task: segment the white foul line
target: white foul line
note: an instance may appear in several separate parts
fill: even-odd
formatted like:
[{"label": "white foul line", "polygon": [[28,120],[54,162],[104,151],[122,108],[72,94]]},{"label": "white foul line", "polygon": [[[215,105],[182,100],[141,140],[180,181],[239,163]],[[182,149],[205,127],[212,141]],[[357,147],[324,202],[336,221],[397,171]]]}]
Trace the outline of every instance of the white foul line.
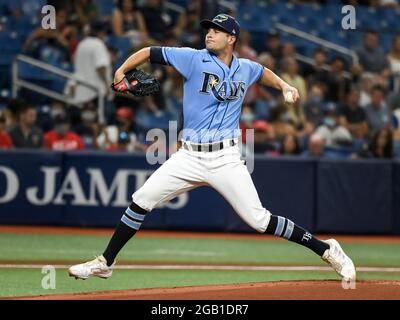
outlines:
[{"label": "white foul line", "polygon": [[[157,270],[222,270],[245,271],[331,271],[332,267],[312,266],[245,266],[223,265],[161,265],[139,264],[134,265],[118,265],[113,269],[128,270],[136,270],[140,269]],[[400,273],[400,267],[356,267],[357,271],[362,272],[369,272]],[[0,264],[0,269],[39,269],[43,267],[43,265],[35,264]],[[70,265],[54,264],[54,268],[64,269],[70,267]]]}]

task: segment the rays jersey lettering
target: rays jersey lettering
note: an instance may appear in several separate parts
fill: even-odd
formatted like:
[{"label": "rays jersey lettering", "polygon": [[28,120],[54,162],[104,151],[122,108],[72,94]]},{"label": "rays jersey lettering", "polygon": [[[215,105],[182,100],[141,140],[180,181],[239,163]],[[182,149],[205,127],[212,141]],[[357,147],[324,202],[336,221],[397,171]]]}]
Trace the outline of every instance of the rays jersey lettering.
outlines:
[{"label": "rays jersey lettering", "polygon": [[[221,102],[227,100],[235,100],[244,97],[246,90],[246,86],[245,82],[241,81],[224,81],[220,84],[220,79],[218,75],[206,72],[203,72],[204,76],[202,87],[200,93],[213,94],[216,99]],[[227,95],[228,90],[227,89],[229,85],[229,89],[230,94]]]},{"label": "rays jersey lettering", "polygon": [[[183,130],[191,133],[182,139],[198,143],[203,142],[214,142],[229,138],[237,138],[239,131],[239,122],[241,109],[244,98],[249,87],[261,78],[264,68],[258,63],[247,59],[238,58],[234,55],[230,66],[226,65],[215,55],[206,49],[198,50],[187,48],[161,47],[164,63],[173,67],[184,77],[183,104]],[[215,132],[212,134],[204,134],[205,131]]]}]

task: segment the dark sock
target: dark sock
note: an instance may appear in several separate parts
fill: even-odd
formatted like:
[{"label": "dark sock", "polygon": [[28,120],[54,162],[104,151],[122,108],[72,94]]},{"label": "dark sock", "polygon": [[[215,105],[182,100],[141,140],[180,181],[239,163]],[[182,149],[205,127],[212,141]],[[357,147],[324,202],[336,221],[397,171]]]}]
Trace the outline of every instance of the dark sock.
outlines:
[{"label": "dark sock", "polygon": [[132,202],[125,212],[118,224],[110,241],[103,255],[107,262],[108,267],[112,265],[117,255],[124,246],[135,234],[139,229],[145,217],[147,211],[139,207],[139,206]]},{"label": "dark sock", "polygon": [[271,215],[270,221],[265,233],[272,234],[281,237],[285,238],[290,241],[297,243],[306,247],[310,249],[320,256],[324,254],[325,250],[329,249],[329,245],[320,240],[319,240],[307,231],[300,227],[295,224],[290,220],[280,216]]}]

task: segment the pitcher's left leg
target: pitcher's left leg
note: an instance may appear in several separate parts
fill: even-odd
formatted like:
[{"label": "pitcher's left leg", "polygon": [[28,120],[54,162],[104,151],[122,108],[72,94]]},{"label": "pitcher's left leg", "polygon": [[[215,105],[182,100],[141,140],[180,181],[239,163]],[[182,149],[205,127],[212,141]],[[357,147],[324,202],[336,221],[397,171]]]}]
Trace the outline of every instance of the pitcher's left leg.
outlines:
[{"label": "pitcher's left leg", "polygon": [[346,255],[336,240],[332,239],[325,241],[321,241],[309,232],[286,218],[279,216],[273,215],[266,209],[262,205],[255,187],[250,175],[246,167],[243,163],[238,161],[226,164],[217,171],[210,173],[208,182],[214,188],[229,202],[240,217],[249,225],[259,232],[275,235],[309,248],[332,266],[341,276],[347,280],[355,280],[356,274],[354,265],[350,258]]},{"label": "pitcher's left leg", "polygon": [[239,216],[251,227],[261,233],[265,232],[270,221],[271,213],[266,209],[262,205],[257,192],[250,175],[245,165],[238,159],[238,161],[228,163],[222,166],[217,170],[210,171],[207,178],[207,182],[227,200]]}]

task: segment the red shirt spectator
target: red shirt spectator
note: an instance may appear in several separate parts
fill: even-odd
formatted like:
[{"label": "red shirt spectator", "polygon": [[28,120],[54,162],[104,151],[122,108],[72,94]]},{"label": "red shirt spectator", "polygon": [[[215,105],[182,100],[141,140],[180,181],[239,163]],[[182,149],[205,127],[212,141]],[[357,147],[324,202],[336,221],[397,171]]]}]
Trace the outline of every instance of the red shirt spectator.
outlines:
[{"label": "red shirt spectator", "polygon": [[72,132],[68,132],[63,136],[59,134],[54,130],[46,133],[44,137],[46,148],[53,150],[61,151],[80,150],[84,149],[84,144],[81,138],[76,134]]},{"label": "red shirt spectator", "polygon": [[13,147],[13,144],[10,135],[5,131],[6,125],[6,118],[4,113],[0,111],[0,149],[9,149]]},{"label": "red shirt spectator", "polygon": [[11,149],[13,146],[12,140],[7,132],[0,132],[0,149]]},{"label": "red shirt spectator", "polygon": [[84,149],[84,145],[83,141],[80,136],[70,131],[70,126],[67,118],[63,116],[58,116],[55,120],[55,125],[54,130],[47,132],[44,137],[45,145],[48,149],[59,151],[63,151],[80,150]]}]

